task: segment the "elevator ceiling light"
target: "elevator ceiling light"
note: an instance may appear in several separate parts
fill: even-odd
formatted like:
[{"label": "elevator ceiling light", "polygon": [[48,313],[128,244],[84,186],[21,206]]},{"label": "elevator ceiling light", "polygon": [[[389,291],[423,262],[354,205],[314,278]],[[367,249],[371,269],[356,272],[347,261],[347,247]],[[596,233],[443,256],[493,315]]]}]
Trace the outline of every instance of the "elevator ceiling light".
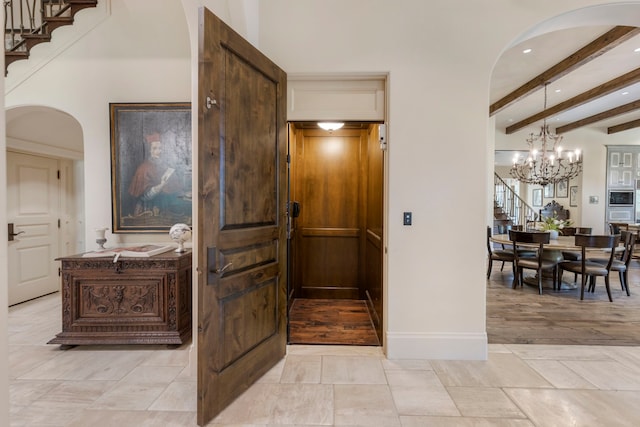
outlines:
[{"label": "elevator ceiling light", "polygon": [[318,123],[318,126],[323,129],[328,131],[332,131],[337,130],[343,127],[344,123],[330,122],[320,122],[322,123]]}]

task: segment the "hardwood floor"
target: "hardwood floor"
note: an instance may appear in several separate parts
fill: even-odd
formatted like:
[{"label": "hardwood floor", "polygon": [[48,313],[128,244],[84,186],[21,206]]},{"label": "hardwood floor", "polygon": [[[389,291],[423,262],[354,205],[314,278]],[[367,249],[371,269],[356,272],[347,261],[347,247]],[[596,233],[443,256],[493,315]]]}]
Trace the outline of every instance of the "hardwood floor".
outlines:
[{"label": "hardwood floor", "polygon": [[[580,301],[580,289],[559,292],[545,289],[543,295],[539,295],[537,289],[526,285],[522,288],[511,289],[512,274],[510,265],[505,265],[504,271],[500,273],[500,263],[494,263],[492,274],[487,283],[487,325],[488,343],[493,344],[551,344],[584,345],[640,346],[640,263],[634,258],[629,274],[631,296],[627,296],[621,288],[617,273],[610,277],[613,302],[608,301],[603,278],[598,278],[595,293],[585,292],[584,300]],[[565,278],[572,278],[573,274],[565,275]]]},{"label": "hardwood floor", "polygon": [[340,299],[295,299],[289,312],[289,344],[326,344],[378,346],[379,343],[367,309],[366,303],[362,300]]},{"label": "hardwood floor", "polygon": [[[500,263],[495,263],[490,279],[487,283],[487,334],[489,344],[549,344],[623,346],[640,346],[640,261],[633,259],[629,276],[631,297],[621,290],[617,272],[611,278],[613,302],[608,301],[603,278],[598,278],[595,293],[585,292],[585,299],[580,301],[580,289],[557,292],[546,288],[543,294],[539,296],[537,288],[528,286],[516,289],[511,288],[512,274],[510,265],[506,265],[504,271],[500,272]],[[380,345],[375,334],[364,301],[352,300],[333,300],[295,299],[289,315],[291,344],[307,344]]]}]

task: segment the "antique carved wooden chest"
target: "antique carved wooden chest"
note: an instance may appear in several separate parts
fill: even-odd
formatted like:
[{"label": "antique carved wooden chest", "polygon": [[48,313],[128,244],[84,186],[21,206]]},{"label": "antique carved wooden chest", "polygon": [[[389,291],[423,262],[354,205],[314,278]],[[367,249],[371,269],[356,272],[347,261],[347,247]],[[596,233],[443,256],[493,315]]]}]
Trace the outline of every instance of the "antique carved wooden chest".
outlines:
[{"label": "antique carved wooden chest", "polygon": [[85,258],[79,255],[60,258],[62,278],[62,331],[48,343],[64,345],[101,344],[157,344],[180,345],[190,338],[192,326],[192,251],[181,253],[171,251],[149,257],[120,257],[114,262],[114,257]]}]

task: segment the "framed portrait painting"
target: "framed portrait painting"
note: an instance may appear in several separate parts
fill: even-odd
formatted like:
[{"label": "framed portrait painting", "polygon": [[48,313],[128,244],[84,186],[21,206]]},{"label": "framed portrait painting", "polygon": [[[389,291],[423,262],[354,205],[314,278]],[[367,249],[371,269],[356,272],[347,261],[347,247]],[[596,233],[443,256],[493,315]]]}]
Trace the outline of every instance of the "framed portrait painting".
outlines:
[{"label": "framed portrait painting", "polygon": [[568,180],[565,179],[560,181],[556,183],[556,193],[555,197],[560,198],[567,198],[568,196]]},{"label": "framed portrait painting", "polygon": [[547,198],[553,198],[554,196],[554,188],[555,188],[554,184],[551,183],[544,186],[544,197]]},{"label": "framed portrait painting", "polygon": [[533,189],[532,192],[532,205],[535,207],[542,207],[542,189]]},{"label": "framed portrait painting", "polygon": [[174,223],[192,224],[192,162],[191,107],[189,102],[183,103],[110,103],[111,163],[112,197],[112,232],[117,233],[155,233],[167,232]]}]

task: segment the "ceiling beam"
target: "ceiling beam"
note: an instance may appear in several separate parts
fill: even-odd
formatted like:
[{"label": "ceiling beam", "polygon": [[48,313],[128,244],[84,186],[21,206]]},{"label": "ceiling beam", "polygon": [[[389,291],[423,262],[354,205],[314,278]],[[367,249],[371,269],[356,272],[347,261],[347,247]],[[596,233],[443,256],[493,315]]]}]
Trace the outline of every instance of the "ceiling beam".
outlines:
[{"label": "ceiling beam", "polygon": [[568,110],[584,104],[593,100],[609,94],[636,83],[640,82],[640,67],[625,74],[580,94],[570,99],[560,103],[552,107],[548,108],[506,128],[506,134],[511,134],[524,127],[545,118]]},{"label": "ceiling beam", "polygon": [[564,133],[587,125],[636,110],[640,108],[640,100],[637,100],[630,103],[605,111],[580,120],[556,128],[556,134]]},{"label": "ceiling beam", "polygon": [[629,39],[640,33],[640,27],[617,26],[612,29],[537,76],[532,79],[504,97],[491,105],[489,115],[492,116],[517,101],[527,96],[536,90],[544,87],[545,83],[549,83],[554,81],[592,60]]},{"label": "ceiling beam", "polygon": [[627,130],[634,128],[640,127],[640,119],[632,121],[607,128],[607,134],[611,134]]}]

